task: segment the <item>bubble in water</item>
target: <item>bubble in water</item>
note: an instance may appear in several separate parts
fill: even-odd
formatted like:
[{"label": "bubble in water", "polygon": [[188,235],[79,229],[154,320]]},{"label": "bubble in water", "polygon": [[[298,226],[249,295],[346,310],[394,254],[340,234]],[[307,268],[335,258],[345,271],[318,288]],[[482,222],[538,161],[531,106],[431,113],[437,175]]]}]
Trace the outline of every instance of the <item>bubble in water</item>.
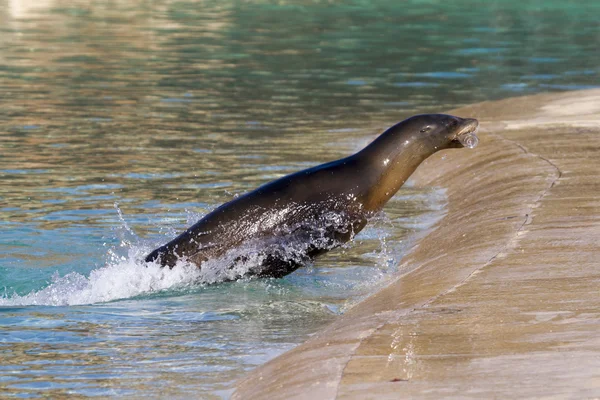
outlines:
[{"label": "bubble in water", "polygon": [[462,135],[459,136],[458,139],[463,146],[469,148],[475,148],[478,144],[479,140],[476,134],[477,131],[476,131]]}]

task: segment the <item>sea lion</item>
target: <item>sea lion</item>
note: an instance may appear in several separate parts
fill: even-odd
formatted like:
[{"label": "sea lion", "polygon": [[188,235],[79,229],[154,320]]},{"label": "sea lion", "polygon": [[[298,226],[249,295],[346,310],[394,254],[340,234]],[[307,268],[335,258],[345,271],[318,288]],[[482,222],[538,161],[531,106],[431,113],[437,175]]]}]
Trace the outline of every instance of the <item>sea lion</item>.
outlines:
[{"label": "sea lion", "polygon": [[[380,210],[424,160],[439,150],[464,147],[465,138],[473,139],[479,121],[441,114],[416,115],[392,126],[362,150],[348,157],[303,170],[275,180],[218,207],[170,242],[151,252],[144,261],[171,267],[181,258],[200,267],[209,260],[226,257],[229,253],[228,262],[218,264],[231,271],[223,280],[230,280],[253,275],[259,276],[282,277],[311,261],[315,257],[350,240],[363,229],[369,218]],[[252,267],[237,270],[234,265],[253,258]]]}]

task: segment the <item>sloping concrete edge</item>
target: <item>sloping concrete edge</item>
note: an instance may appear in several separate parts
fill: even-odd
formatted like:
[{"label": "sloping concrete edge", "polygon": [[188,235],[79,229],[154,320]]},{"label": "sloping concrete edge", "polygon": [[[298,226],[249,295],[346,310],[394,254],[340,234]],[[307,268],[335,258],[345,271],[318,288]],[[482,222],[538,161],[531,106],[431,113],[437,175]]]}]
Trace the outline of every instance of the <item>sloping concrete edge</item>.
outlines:
[{"label": "sloping concrete edge", "polygon": [[[455,115],[480,119],[482,130],[479,147],[473,150],[446,151],[426,161],[413,176],[418,185],[446,188],[449,202],[448,213],[433,231],[419,242],[402,261],[411,272],[401,276],[357,305],[303,344],[263,365],[238,382],[233,399],[332,399],[337,397],[366,398],[396,397],[397,383],[421,380],[422,385],[412,385],[411,396],[427,397],[427,379],[435,379],[435,375],[410,373],[407,349],[396,351],[407,339],[394,337],[402,325],[424,313],[442,327],[452,323],[473,323],[469,320],[456,322],[452,305],[444,308],[442,300],[470,285],[482,271],[502,271],[502,262],[519,248],[523,237],[536,229],[536,213],[563,176],[560,163],[571,166],[577,163],[577,156],[568,157],[572,145],[562,140],[562,133],[580,129],[600,129],[600,89],[556,94],[545,94],[478,104],[451,111]],[[597,141],[594,146],[600,144],[600,135],[590,134],[586,138]],[[558,147],[563,155],[558,161],[551,158]],[[466,306],[477,308],[477,301]],[[594,196],[590,194],[581,201],[587,201]],[[406,358],[400,364],[398,354]],[[550,145],[558,139],[559,146]],[[581,235],[586,232],[572,232]]]}]

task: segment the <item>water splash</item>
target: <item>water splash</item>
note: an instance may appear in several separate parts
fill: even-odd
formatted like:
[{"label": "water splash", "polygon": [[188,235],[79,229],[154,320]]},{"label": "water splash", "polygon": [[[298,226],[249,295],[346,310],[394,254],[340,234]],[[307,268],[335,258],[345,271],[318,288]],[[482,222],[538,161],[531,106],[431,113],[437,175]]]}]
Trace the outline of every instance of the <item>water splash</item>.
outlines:
[{"label": "water splash", "polygon": [[[228,251],[220,257],[203,262],[201,269],[184,259],[178,261],[172,269],[165,268],[156,263],[142,261],[149,248],[136,237],[137,244],[131,244],[127,241],[122,241],[116,246],[127,247],[127,255],[120,255],[117,247],[108,249],[106,265],[91,271],[88,277],[75,271],[62,276],[55,272],[49,285],[43,289],[35,290],[25,295],[13,294],[0,297],[0,306],[46,305],[56,306],[80,305],[106,302],[144,295],[149,295],[164,291],[181,291],[199,286],[237,280],[246,276],[252,271],[260,270],[266,258],[273,255],[279,258],[297,262],[303,265],[309,261],[305,258],[306,249],[312,245],[323,247],[327,244],[324,237],[316,237],[309,240],[302,236],[294,237],[252,240]],[[133,236],[131,228],[125,230]]]},{"label": "water splash", "polygon": [[124,258],[118,262],[93,270],[88,277],[76,272],[72,272],[60,277],[57,272],[52,278],[52,282],[45,288],[22,296],[15,294],[13,296],[0,298],[0,306],[46,305],[51,306],[81,305],[106,302],[159,292],[164,290],[183,289],[195,285],[198,279],[199,270],[194,266],[182,263],[177,265],[171,270],[152,264],[145,265],[136,262],[135,258]]},{"label": "water splash", "polygon": [[[228,251],[223,256],[203,262],[201,269],[186,260],[181,260],[171,269],[162,267],[155,263],[146,263],[142,261],[149,248],[134,232],[127,224],[119,208],[115,204],[122,226],[115,234],[121,239],[119,244],[107,250],[106,266],[92,270],[88,276],[75,272],[60,276],[56,272],[48,286],[25,295],[13,294],[0,297],[0,306],[46,305],[54,306],[80,305],[106,302],[144,295],[148,295],[167,290],[172,291],[184,290],[204,284],[211,284],[235,280],[245,277],[252,271],[260,270],[266,258],[271,256],[305,265],[308,261],[305,255],[307,250],[311,245],[321,248],[336,246],[326,236],[325,228],[319,235],[308,238],[304,235],[252,240]],[[325,217],[333,223],[342,223],[341,216],[335,214]],[[123,248],[127,250],[127,255],[119,255]]]}]

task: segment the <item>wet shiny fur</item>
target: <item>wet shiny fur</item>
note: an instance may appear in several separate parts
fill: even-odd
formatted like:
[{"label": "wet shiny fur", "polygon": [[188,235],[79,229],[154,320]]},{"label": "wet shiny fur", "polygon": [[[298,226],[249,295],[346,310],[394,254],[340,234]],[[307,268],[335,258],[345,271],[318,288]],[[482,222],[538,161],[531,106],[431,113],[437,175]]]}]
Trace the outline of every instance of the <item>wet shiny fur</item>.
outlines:
[{"label": "wet shiny fur", "polygon": [[[440,114],[430,114],[411,117],[389,128],[364,149],[348,157],[297,172],[268,183],[217,208],[170,242],[156,249],[144,260],[171,267],[180,259],[196,264],[200,269],[205,261],[224,256],[228,252],[252,241],[260,244],[257,264],[230,279],[251,275],[281,277],[308,263],[317,256],[350,240],[363,229],[370,217],[381,209],[425,159],[439,150],[463,147],[458,138],[474,131],[479,123],[475,120]],[[241,253],[232,262],[244,262],[249,256]]]}]

